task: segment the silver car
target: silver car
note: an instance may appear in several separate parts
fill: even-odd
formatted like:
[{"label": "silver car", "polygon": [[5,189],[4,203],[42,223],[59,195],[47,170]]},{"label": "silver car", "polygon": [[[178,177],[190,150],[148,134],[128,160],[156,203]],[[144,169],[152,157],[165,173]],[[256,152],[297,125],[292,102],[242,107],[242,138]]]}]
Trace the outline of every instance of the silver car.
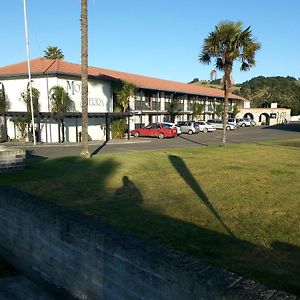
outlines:
[{"label": "silver car", "polygon": [[[223,120],[215,119],[210,119],[212,120],[208,120],[207,123],[212,125],[215,126],[216,129],[223,129]],[[227,123],[226,126],[226,130],[235,130],[237,127],[235,125]]]},{"label": "silver car", "polygon": [[208,122],[202,121],[197,121],[196,123],[198,126],[200,130],[200,132],[207,133],[207,132],[211,132],[216,130],[215,126],[207,123]]},{"label": "silver car", "polygon": [[247,118],[229,118],[228,121],[229,124],[232,124],[238,127],[241,127],[252,126],[251,123],[252,120]]},{"label": "silver car", "polygon": [[195,121],[179,121],[176,126],[180,126],[180,129],[182,133],[187,133],[191,135],[200,132],[200,128],[199,127],[196,123]]}]

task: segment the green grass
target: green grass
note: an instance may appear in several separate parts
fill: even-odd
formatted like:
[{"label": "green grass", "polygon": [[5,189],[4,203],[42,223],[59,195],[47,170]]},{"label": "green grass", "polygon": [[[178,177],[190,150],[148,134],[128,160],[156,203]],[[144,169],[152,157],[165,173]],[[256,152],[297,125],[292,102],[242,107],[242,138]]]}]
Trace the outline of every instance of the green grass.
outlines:
[{"label": "green grass", "polygon": [[230,145],[224,148],[218,147],[195,148],[161,151],[150,151],[104,155],[88,160],[73,157],[30,161],[24,171],[0,175],[0,184],[14,186],[46,199],[99,218],[113,225],[136,233],[141,236],[175,248],[206,261],[250,278],[266,283],[268,286],[300,295],[300,139],[254,144]]}]

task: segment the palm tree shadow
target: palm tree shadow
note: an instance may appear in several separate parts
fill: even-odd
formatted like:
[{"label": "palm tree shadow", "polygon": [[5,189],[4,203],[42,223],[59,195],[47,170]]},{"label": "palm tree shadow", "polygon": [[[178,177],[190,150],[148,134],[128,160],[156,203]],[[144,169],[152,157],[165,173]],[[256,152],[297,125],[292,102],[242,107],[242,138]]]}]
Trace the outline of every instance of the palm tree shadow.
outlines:
[{"label": "palm tree shadow", "polygon": [[230,236],[234,237],[234,235],[230,229],[223,221],[214,207],[211,203],[199,184],[189,170],[184,162],[181,158],[177,156],[169,155],[169,159],[172,164],[178,173],[183,179],[191,188],[198,196],[214,216],[221,224],[226,231]]}]

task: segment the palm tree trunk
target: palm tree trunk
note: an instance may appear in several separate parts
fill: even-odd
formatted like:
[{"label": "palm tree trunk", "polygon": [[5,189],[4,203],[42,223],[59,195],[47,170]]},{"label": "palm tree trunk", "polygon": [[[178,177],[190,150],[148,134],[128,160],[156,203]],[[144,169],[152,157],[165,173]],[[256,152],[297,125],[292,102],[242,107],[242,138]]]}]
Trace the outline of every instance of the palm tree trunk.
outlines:
[{"label": "palm tree trunk", "polygon": [[64,125],[64,120],[62,116],[61,121],[61,126],[62,138],[62,142],[66,141],[65,140]]},{"label": "palm tree trunk", "polygon": [[88,158],[91,156],[88,149],[88,27],[87,4],[87,0],[81,0],[81,70],[82,76],[81,74],[82,86],[82,145],[81,156]]},{"label": "palm tree trunk", "polygon": [[227,65],[224,70],[224,100],[223,119],[223,124],[222,137],[222,141],[221,146],[225,146],[226,142],[226,128],[228,116],[228,96],[230,85],[230,69]]}]

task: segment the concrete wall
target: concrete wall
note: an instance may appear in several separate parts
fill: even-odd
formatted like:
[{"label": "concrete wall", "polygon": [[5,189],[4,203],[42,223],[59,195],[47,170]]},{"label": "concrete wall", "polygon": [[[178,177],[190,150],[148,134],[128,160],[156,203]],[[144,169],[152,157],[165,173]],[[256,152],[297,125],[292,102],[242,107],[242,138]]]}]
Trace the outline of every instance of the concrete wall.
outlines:
[{"label": "concrete wall", "polygon": [[272,290],[268,290],[263,286],[252,281],[201,262],[180,252],[159,246],[139,238],[129,233],[119,231],[94,219],[78,214],[12,189],[1,187],[0,192],[0,254],[5,255],[8,260],[17,267],[22,268],[27,274],[41,277],[55,286],[61,287],[79,299],[153,299],[157,300],[164,299],[176,300],[189,299],[221,299],[225,300],[244,299],[295,299],[297,298]]},{"label": "concrete wall", "polygon": [[255,121],[257,125],[269,125],[271,126],[288,122],[290,122],[291,114],[291,109],[283,108],[250,108],[246,109],[241,109],[237,115],[237,118],[249,117]]},{"label": "concrete wall", "polygon": [[23,168],[25,164],[26,151],[23,149],[9,148],[4,146],[0,146],[0,172],[4,172],[16,170],[23,169]]}]

